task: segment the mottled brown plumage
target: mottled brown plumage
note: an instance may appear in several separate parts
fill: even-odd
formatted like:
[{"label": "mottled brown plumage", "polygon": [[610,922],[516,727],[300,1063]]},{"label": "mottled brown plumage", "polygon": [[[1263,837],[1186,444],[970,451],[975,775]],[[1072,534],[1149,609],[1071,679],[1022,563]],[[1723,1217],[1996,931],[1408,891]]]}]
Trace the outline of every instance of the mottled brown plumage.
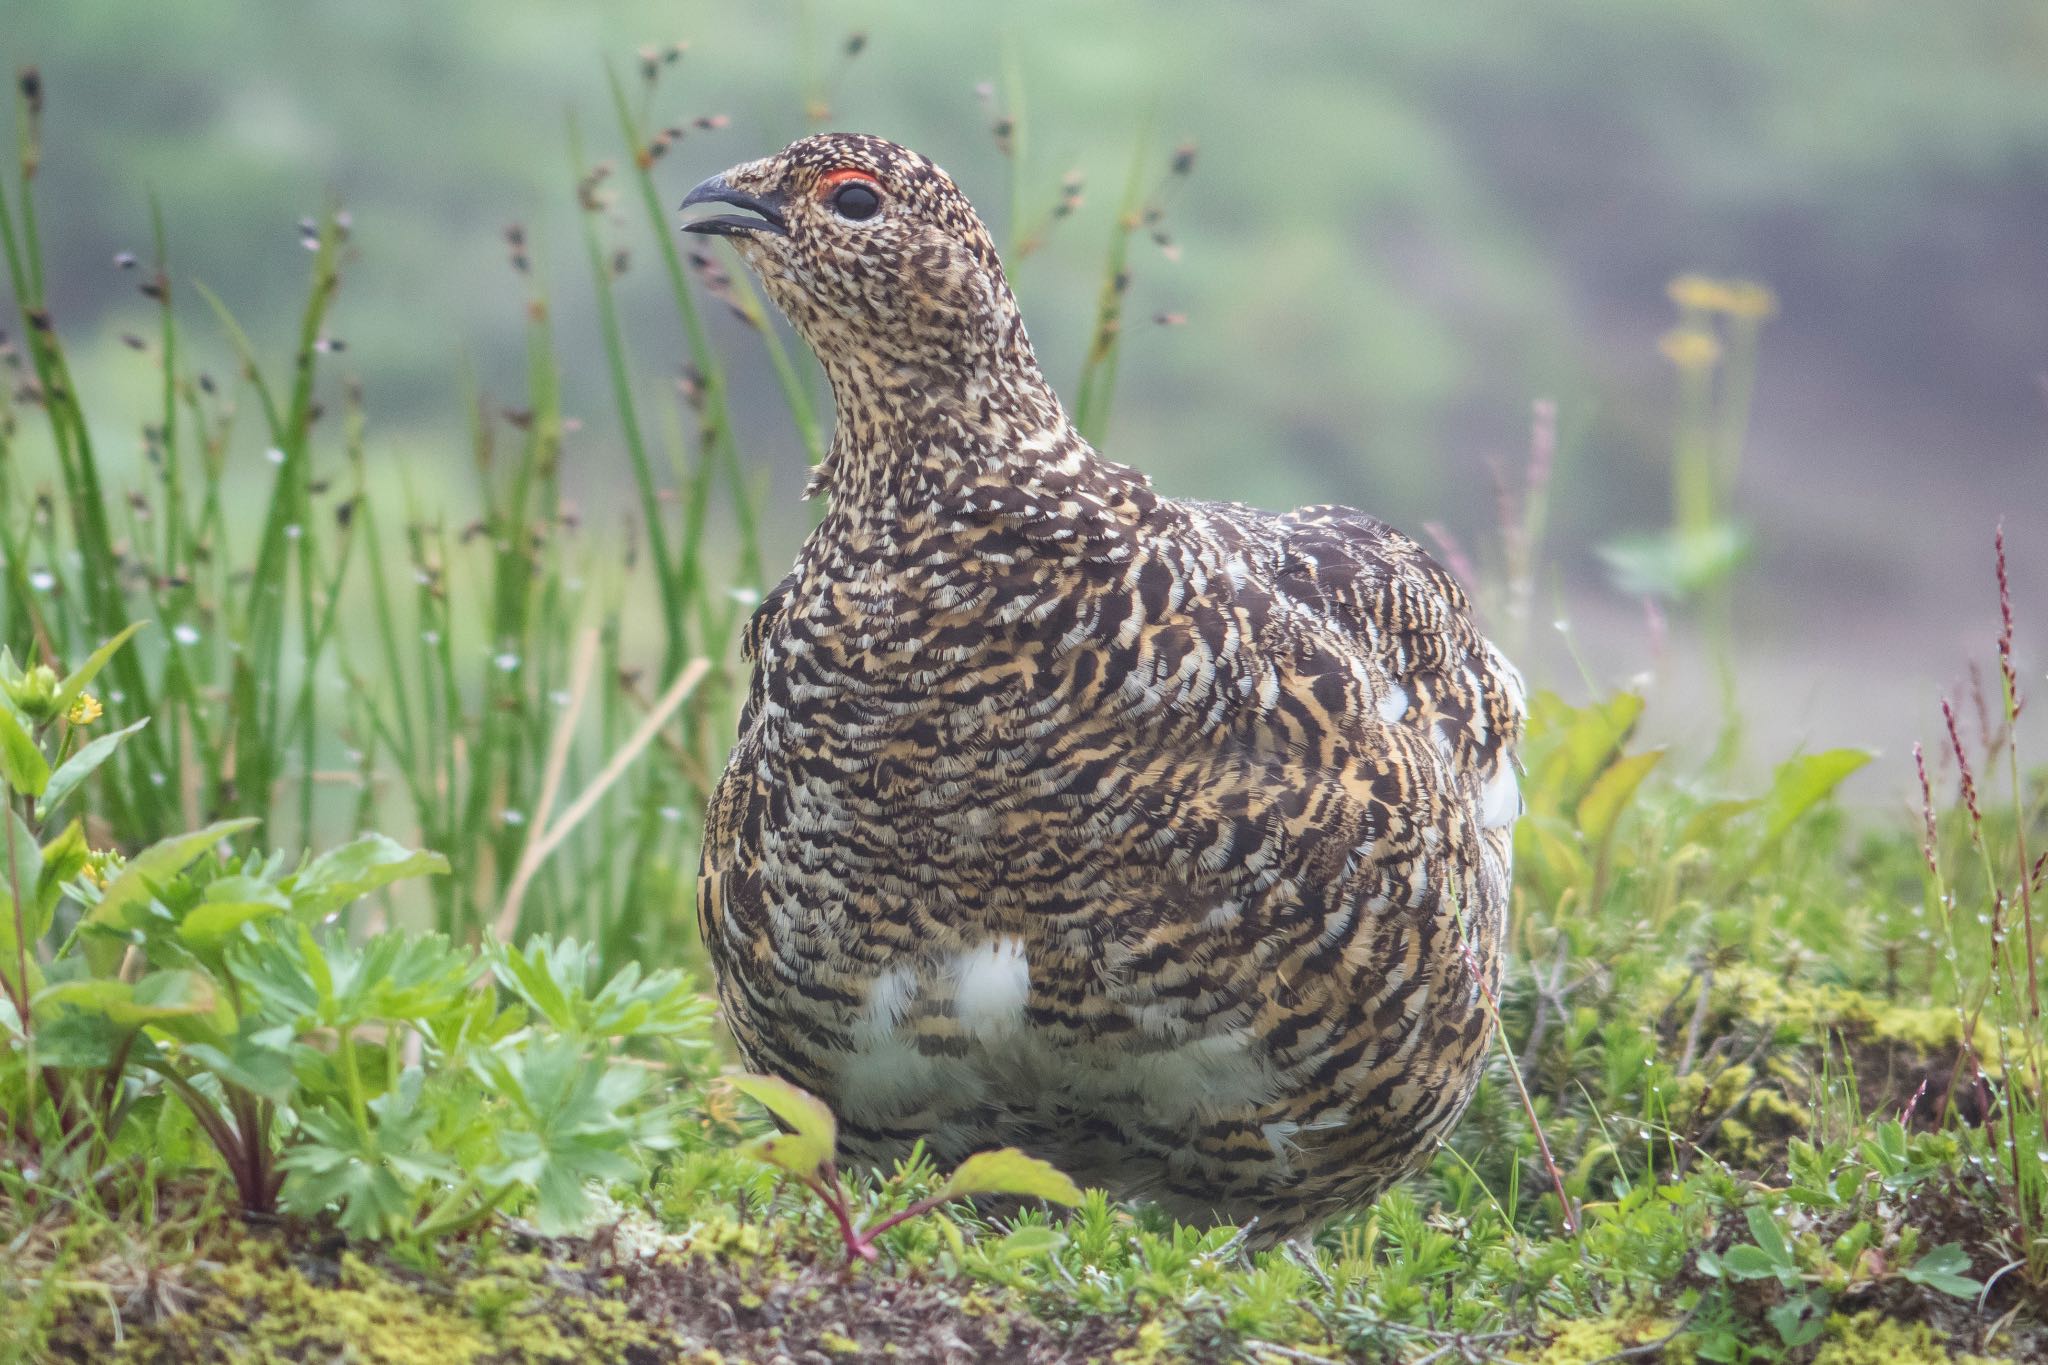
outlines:
[{"label": "mottled brown plumage", "polygon": [[706,818],[699,914],[726,1016],[748,1060],[824,1096],[842,1118],[842,1157],[884,1164],[924,1137],[941,1160],[1012,1143],[1121,1194],[1154,1199],[1188,1219],[1255,1221],[1261,1241],[1292,1234],[1368,1199],[1426,1159],[1452,1127],[1476,1083],[1489,1031],[1477,977],[1497,981],[1517,794],[1512,755],[1524,715],[1518,675],[1476,629],[1461,588],[1410,539],[1360,512],[1325,506],[1282,514],[1157,496],[1144,476],[1101,458],[1076,432],[1040,372],[987,232],[947,175],[922,157],[874,137],[815,135],[700,185],[687,200],[745,209],[690,226],[728,236],[824,364],[839,422],[815,483],[831,507],[744,637],[755,670],[735,749]]}]

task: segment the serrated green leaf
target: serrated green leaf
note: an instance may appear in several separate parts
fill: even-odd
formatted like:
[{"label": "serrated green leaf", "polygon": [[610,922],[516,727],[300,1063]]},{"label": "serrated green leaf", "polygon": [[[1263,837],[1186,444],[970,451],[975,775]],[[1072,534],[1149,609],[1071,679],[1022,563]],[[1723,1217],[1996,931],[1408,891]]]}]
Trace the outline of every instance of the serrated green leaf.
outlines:
[{"label": "serrated green leaf", "polygon": [[828,1107],[814,1096],[781,1078],[756,1074],[730,1077],[733,1087],[757,1102],[787,1128],[788,1132],[759,1140],[752,1148],[757,1156],[804,1179],[814,1178],[836,1150],[836,1120]]},{"label": "serrated green leaf", "polygon": [[111,757],[121,743],[148,725],[151,718],[146,716],[132,724],[94,739],[76,752],[52,773],[37,806],[37,819],[44,820],[94,771]]},{"label": "serrated green leaf", "polygon": [[1072,1180],[1051,1164],[1013,1147],[972,1154],[955,1169],[937,1193],[947,1199],[978,1195],[1003,1195],[1042,1199],[1072,1207],[1081,1203],[1082,1193]]},{"label": "serrated green leaf", "polygon": [[0,775],[15,792],[38,798],[44,793],[51,775],[47,760],[31,734],[9,705],[0,701]]},{"label": "serrated green leaf", "polygon": [[644,1112],[637,1108],[653,1079],[641,1068],[594,1062],[574,1039],[530,1039],[524,1046],[485,1057],[482,1072],[528,1126],[503,1129],[498,1138],[504,1161],[482,1173],[492,1184],[515,1182],[532,1188],[537,1196],[535,1223],[552,1235],[574,1231],[590,1213],[589,1183],[630,1178],[635,1170],[631,1154]]},{"label": "serrated green leaf", "polygon": [[66,715],[85,688],[120,648],[149,622],[139,621],[129,625],[94,650],[83,663],[62,681],[56,695],[55,710],[57,715]]},{"label": "serrated green leaf", "polygon": [[309,920],[317,920],[390,883],[413,876],[448,873],[449,861],[439,853],[410,849],[381,834],[370,833],[315,858],[288,883],[295,912]]}]

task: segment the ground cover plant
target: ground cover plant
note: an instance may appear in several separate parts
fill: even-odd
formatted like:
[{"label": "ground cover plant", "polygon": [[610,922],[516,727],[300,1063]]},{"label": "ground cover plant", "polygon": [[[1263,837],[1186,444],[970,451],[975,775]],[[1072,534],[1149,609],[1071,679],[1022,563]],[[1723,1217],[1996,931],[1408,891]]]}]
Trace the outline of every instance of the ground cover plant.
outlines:
[{"label": "ground cover plant", "polygon": [[[674,54],[653,49],[610,82],[609,160],[575,157],[586,266],[635,499],[621,524],[593,525],[563,490],[575,441],[535,245],[508,231],[505,270],[530,343],[526,391],[509,404],[472,397],[473,505],[432,507],[380,462],[333,317],[354,260],[348,214],[331,208],[300,226],[311,278],[289,346],[267,357],[201,283],[178,276],[169,223],[122,261],[157,317],[133,355],[163,395],[133,462],[114,459],[43,283],[36,232],[42,81],[18,76],[18,159],[0,194],[11,316],[0,354],[0,772],[7,798],[0,894],[0,1353],[11,1359],[557,1359],[1940,1360],[2048,1355],[2048,1161],[2037,935],[2048,856],[2048,788],[2021,745],[2027,704],[2002,541],[1986,544],[1986,591],[2001,607],[1979,686],[1930,715],[1909,815],[1850,817],[1832,796],[1873,755],[1844,749],[1745,764],[1738,715],[1715,716],[1696,752],[1641,747],[1633,736],[1656,691],[1553,687],[1533,698],[1510,966],[1498,1001],[1499,1054],[1463,1127],[1426,1174],[1304,1245],[1248,1254],[1238,1230],[1180,1228],[1006,1151],[869,1178],[832,1167],[830,1113],[780,1082],[721,1076],[722,1049],[691,939],[693,836],[735,702],[734,634],[764,576],[727,373],[700,310],[727,307],[749,321],[812,454],[825,419],[747,284],[668,230],[663,158],[717,122],[672,113]],[[1674,289],[1680,411],[1672,533],[1619,548],[1616,571],[1709,632],[1724,670],[1740,667],[1723,626],[1744,543],[1729,483],[1766,308],[1755,290],[1693,279]],[[1093,433],[1109,422],[1129,277],[1195,150],[1144,148],[1099,226],[1110,242],[1078,415]],[[1528,628],[1556,469],[1555,414],[1539,407],[1526,483],[1466,572],[1506,629]],[[1035,197],[1015,115],[993,111],[1021,191],[1017,246],[1090,227],[1079,182],[1052,175]],[[681,341],[654,404],[611,302],[622,287],[665,290]]]}]

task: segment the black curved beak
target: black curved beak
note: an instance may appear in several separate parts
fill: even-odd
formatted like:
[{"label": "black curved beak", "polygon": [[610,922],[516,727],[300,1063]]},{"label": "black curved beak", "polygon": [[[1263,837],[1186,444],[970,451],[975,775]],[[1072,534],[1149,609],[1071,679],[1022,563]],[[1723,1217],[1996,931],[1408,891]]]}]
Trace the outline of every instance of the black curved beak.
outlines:
[{"label": "black curved beak", "polygon": [[679,207],[686,209],[695,205],[711,203],[727,204],[758,216],[746,217],[735,214],[721,214],[697,219],[682,224],[682,231],[710,235],[736,235],[755,232],[766,232],[787,236],[789,228],[781,210],[784,201],[779,192],[763,196],[755,196],[736,189],[719,174],[705,180],[690,190]]}]

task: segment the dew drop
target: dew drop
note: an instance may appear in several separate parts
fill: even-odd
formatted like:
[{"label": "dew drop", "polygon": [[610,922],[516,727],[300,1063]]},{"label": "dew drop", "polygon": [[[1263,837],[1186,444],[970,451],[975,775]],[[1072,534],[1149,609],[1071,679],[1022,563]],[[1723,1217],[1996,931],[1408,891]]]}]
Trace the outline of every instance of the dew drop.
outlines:
[{"label": "dew drop", "polygon": [[202,637],[197,629],[186,623],[180,623],[173,627],[172,634],[175,641],[180,645],[189,646],[197,644]]},{"label": "dew drop", "polygon": [[274,465],[282,465],[287,458],[285,452],[280,448],[273,446],[266,449],[264,453],[267,460]]}]

